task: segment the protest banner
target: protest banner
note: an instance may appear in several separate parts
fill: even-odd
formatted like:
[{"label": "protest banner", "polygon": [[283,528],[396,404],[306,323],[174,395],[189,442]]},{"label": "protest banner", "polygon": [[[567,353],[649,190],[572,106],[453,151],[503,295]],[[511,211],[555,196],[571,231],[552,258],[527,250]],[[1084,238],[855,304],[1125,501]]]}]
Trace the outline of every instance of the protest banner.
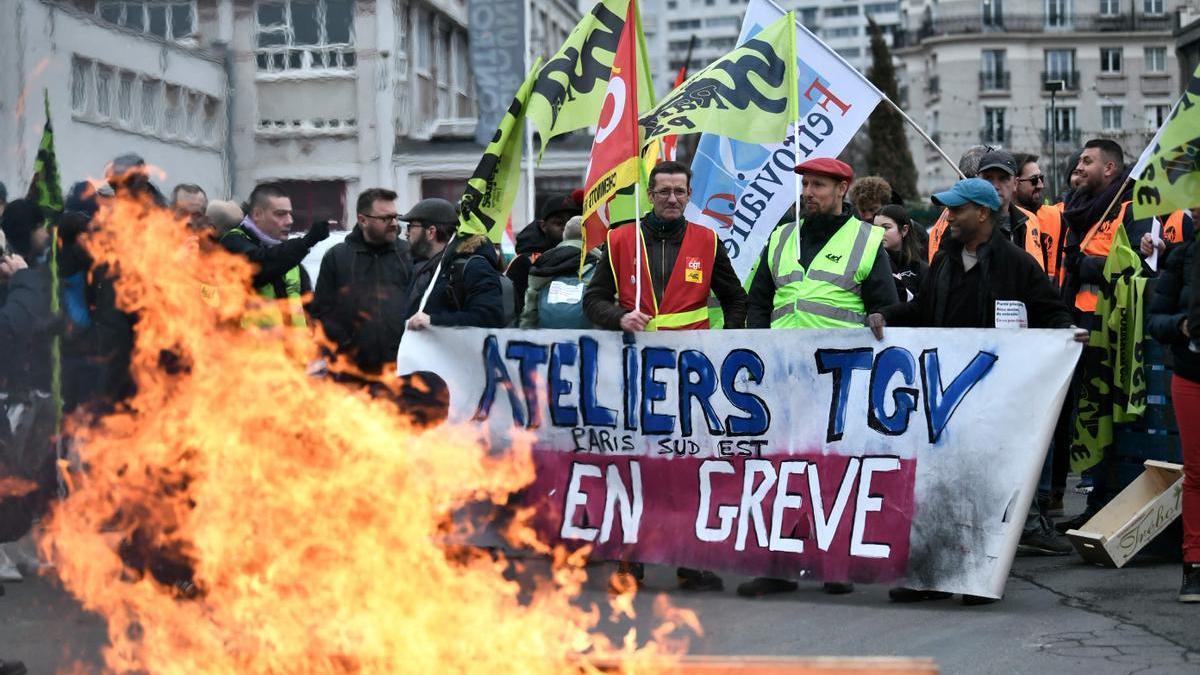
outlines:
[{"label": "protest banner", "polygon": [[630,560],[793,579],[901,583],[910,587],[1000,597],[1079,349],[1068,330],[892,329],[877,343],[867,330],[620,332],[548,330],[437,329],[407,332],[400,349],[398,371],[434,373],[449,386],[449,423],[476,424],[495,449],[508,447],[517,434],[532,439],[536,477],[521,498],[535,510],[535,526],[548,541],[593,545],[592,558]]},{"label": "protest banner", "polygon": [[[776,224],[787,215],[796,198],[792,172],[798,161],[790,129],[784,142],[758,145],[711,134],[702,135],[693,162],[692,197],[684,213],[688,220],[716,230],[739,277],[745,279]],[[796,24],[797,79],[800,126],[799,161],[821,157],[838,157],[883,97],[874,86],[804,27]],[[771,0],[750,0],[739,39],[741,45],[783,16],[786,12]]]}]

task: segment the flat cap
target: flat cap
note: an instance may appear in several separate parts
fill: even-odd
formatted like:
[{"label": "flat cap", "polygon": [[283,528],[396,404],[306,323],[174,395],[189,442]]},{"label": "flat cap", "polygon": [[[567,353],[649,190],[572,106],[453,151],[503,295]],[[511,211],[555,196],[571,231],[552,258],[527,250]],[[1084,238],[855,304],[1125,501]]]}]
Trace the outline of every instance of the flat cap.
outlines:
[{"label": "flat cap", "polygon": [[834,158],[814,158],[798,164],[795,168],[795,172],[804,175],[810,174],[827,176],[842,181],[853,181],[854,171],[848,164]]}]

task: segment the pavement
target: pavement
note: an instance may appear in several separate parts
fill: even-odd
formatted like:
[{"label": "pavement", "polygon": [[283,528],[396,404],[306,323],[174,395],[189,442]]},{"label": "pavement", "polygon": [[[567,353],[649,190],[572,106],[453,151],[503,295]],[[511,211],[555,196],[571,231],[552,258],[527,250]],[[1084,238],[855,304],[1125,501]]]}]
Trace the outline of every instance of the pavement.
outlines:
[{"label": "pavement", "polygon": [[[955,599],[905,605],[889,603],[885,586],[861,586],[851,595],[824,595],[818,583],[803,583],[797,592],[766,599],[747,600],[732,591],[745,578],[726,576],[724,593],[687,593],[676,590],[673,568],[648,566],[646,586],[634,602],[639,616],[632,624],[602,624],[601,630],[618,638],[632,625],[645,637],[655,625],[653,599],[664,591],[673,605],[697,612],[705,633],[691,640],[689,653],[706,655],[831,656],[932,656],[943,673],[1130,674],[1200,673],[1200,606],[1176,602],[1181,573],[1179,563],[1142,554],[1120,570],[1098,568],[1075,556],[1016,559],[1003,601],[991,605],[968,608]],[[7,594],[0,598],[0,660],[23,660],[33,675],[71,669],[83,672],[99,670],[106,638],[103,620],[82,610],[50,577],[5,585]],[[611,563],[593,565],[579,602],[604,605]]]}]

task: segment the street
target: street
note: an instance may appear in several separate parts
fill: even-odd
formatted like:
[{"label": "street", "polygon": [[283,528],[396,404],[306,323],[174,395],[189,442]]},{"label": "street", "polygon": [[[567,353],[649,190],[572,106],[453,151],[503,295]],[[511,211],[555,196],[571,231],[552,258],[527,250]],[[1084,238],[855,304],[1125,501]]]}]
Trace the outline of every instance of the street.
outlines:
[{"label": "street", "polygon": [[[798,592],[766,600],[748,600],[734,595],[733,588],[744,579],[725,576],[726,589],[723,593],[690,594],[676,591],[673,569],[660,566],[648,567],[646,588],[637,598],[639,636],[646,636],[654,625],[652,603],[656,592],[668,590],[672,604],[696,611],[706,634],[692,641],[692,654],[747,655],[925,656],[934,658],[942,673],[1157,674],[1200,672],[1200,617],[1195,606],[1176,603],[1180,575],[1178,563],[1143,554],[1119,570],[1094,567],[1073,556],[1057,558],[1017,557],[1003,601],[989,606],[963,607],[957,598],[912,605],[890,604],[885,586],[860,586],[852,595],[828,596],[814,583],[804,583]],[[7,594],[0,598],[0,660],[23,660],[32,674],[52,673],[79,664],[98,670],[105,633],[102,620],[85,612],[50,579],[6,585]],[[604,604],[609,564],[593,565],[581,602]],[[1082,506],[1082,497],[1068,495],[1068,513]],[[624,628],[612,630],[617,638]]]}]

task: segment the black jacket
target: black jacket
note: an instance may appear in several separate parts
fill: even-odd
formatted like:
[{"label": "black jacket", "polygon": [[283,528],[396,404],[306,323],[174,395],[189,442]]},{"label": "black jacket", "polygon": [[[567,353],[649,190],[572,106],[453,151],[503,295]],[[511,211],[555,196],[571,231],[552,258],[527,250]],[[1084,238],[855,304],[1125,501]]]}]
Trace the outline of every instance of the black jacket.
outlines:
[{"label": "black jacket", "polygon": [[906,265],[900,263],[899,254],[888,251],[888,259],[891,264],[892,275],[895,281],[899,301],[906,301],[910,298],[909,293],[914,298],[919,291],[921,284],[928,272],[930,266],[921,258],[912,260]]},{"label": "black jacket", "polygon": [[[583,307],[586,318],[599,328],[609,330],[620,330],[620,320],[628,311],[619,304],[616,285],[606,247],[602,253],[594,274],[583,296]],[[723,246],[717,245],[710,289],[719,301],[723,311],[725,328],[742,328],[745,324],[747,308],[746,294]],[[659,234],[644,222],[642,226],[646,244],[645,252],[655,297],[662,298],[666,284],[675,265],[686,230],[685,223],[666,234]],[[647,219],[654,218],[653,214],[648,214]]]},{"label": "black jacket", "polygon": [[[978,261],[971,273],[978,274],[977,282],[969,285],[979,291],[975,298],[955,298],[956,291],[968,285],[963,282],[967,274],[962,263],[962,243],[947,237],[935,257],[915,299],[911,302],[895,304],[880,310],[887,323],[896,326],[931,327],[964,326],[983,328],[995,328],[995,301],[1000,300],[1016,300],[1025,305],[1030,328],[1069,328],[1072,324],[1072,319],[1058,292],[1036,260],[1028,253],[1011,242],[1003,231],[997,227],[987,243],[977,249]],[[970,315],[966,317],[951,314],[953,306],[966,306]]]},{"label": "black jacket", "polygon": [[[749,306],[747,328],[769,328],[774,307],[775,281],[768,257],[769,244],[764,247],[749,289]],[[871,271],[860,287],[860,295],[868,315],[899,300],[886,250],[880,245]],[[846,222],[852,215],[847,211],[837,216],[807,216],[800,229],[801,247],[800,263],[806,270],[829,240]],[[778,226],[779,228],[793,221],[788,220]]]},{"label": "black jacket", "polygon": [[532,266],[541,255],[554,247],[556,243],[548,240],[540,226],[542,221],[538,220],[530,223],[517,234],[515,244],[516,255],[510,262],[504,274],[512,281],[514,291],[515,311],[517,317],[521,315],[528,284],[528,279]]},{"label": "black jacket", "polygon": [[289,270],[295,267],[300,267],[301,281],[301,292],[306,293],[312,290],[311,281],[301,264],[311,248],[318,240],[314,240],[307,236],[285,240],[277,245],[271,246],[262,241],[250,230],[240,227],[226,232],[220,239],[220,243],[230,252],[244,256],[257,266],[252,281],[255,288],[270,284],[274,287],[276,298],[283,298],[287,296],[284,277]]},{"label": "black jacket", "polygon": [[[1189,309],[1193,296],[1193,273],[1195,269],[1197,248],[1194,241],[1188,240],[1174,247],[1167,258],[1158,278],[1147,311],[1147,331],[1157,340],[1171,349],[1175,374],[1200,384],[1200,354],[1191,352],[1188,348],[1188,339],[1181,331],[1182,322],[1188,317]],[[1200,337],[1200,327],[1195,327],[1189,321],[1189,330],[1196,336]]]},{"label": "black jacket", "polygon": [[51,385],[50,353],[51,337],[49,332],[51,323],[50,304],[51,284],[49,266],[42,265],[20,270],[11,278],[6,286],[0,285],[0,356],[0,391],[25,393],[31,390],[50,391]]},{"label": "black jacket", "polygon": [[408,242],[402,239],[386,244],[374,244],[367,242],[360,227],[356,226],[344,241],[330,248],[323,256],[310,310],[314,318],[321,322],[328,337],[337,344],[338,352],[350,356],[360,370],[369,373],[377,373],[396,358],[398,346],[403,333],[413,272]]},{"label": "black jacket", "polygon": [[[408,317],[419,311],[421,298],[432,280],[436,283],[423,311],[430,316],[432,325],[495,328],[503,327],[504,319],[503,296],[501,285],[498,254],[486,236],[476,235],[460,240],[456,238],[451,244],[453,251],[446,250],[417,265],[414,271],[414,280],[409,298]],[[449,256],[434,281],[433,276],[439,262],[445,255]]]}]

